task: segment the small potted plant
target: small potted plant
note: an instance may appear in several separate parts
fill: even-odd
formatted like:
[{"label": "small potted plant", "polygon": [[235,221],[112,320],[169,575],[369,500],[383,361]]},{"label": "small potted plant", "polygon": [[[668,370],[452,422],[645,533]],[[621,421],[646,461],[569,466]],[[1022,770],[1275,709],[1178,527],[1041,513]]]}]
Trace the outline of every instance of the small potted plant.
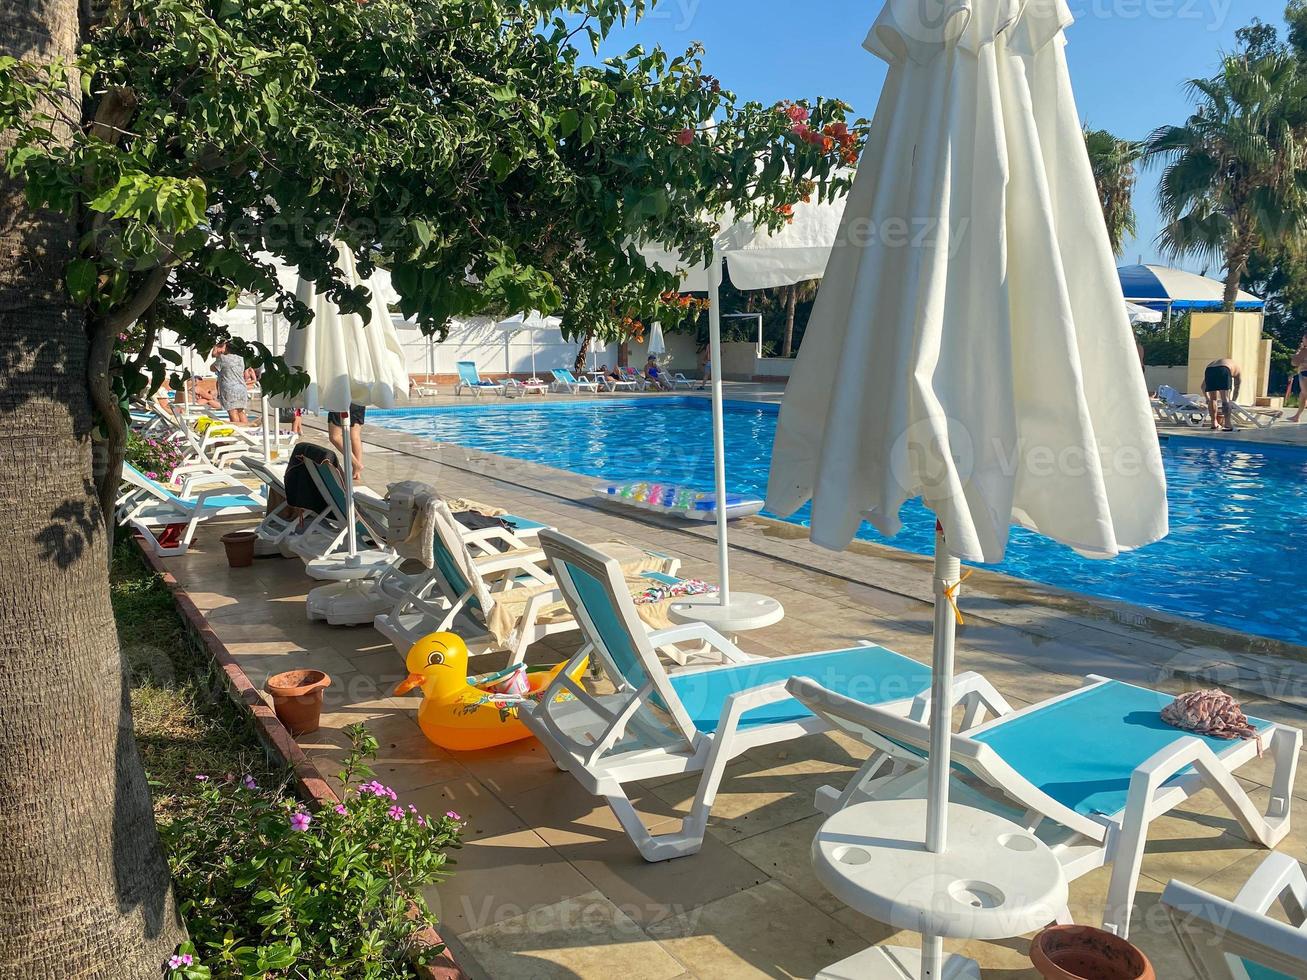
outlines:
[{"label": "small potted plant", "polygon": [[325,689],[332,683],[330,677],[320,670],[302,669],[277,674],[267,680],[265,688],[271,696],[276,716],[289,731],[297,736],[318,731]]}]

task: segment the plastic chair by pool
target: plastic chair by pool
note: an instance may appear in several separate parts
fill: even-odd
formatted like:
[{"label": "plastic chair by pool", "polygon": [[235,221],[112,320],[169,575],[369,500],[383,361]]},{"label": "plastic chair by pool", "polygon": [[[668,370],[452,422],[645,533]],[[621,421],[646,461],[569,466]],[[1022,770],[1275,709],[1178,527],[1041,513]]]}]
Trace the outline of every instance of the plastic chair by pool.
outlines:
[{"label": "plastic chair by pool", "polygon": [[[751,749],[829,730],[830,725],[790,697],[783,684],[797,674],[836,684],[870,702],[907,711],[913,704],[924,717],[931,678],[929,667],[875,645],[770,659],[750,657],[706,624],[698,623],[649,632],[639,618],[619,563],[603,553],[553,530],[539,536],[560,589],[588,641],[579,657],[593,652],[618,690],[613,694],[596,696],[572,680],[570,667],[557,676],[538,703],[522,708],[521,719],[549,750],[557,766],[571,772],[586,790],[604,798],[644,859],[653,862],[695,854],[702,846],[708,818],[727,763]],[[702,772],[692,809],[678,832],[651,834],[628,798],[626,785],[658,776]],[[658,657],[659,649],[680,644],[698,644],[716,652],[721,664],[668,670]],[[1007,705],[978,675],[963,675],[957,682],[970,711],[979,701]]]},{"label": "plastic chair by pool", "polygon": [[551,386],[554,390],[563,390],[576,395],[582,391],[598,392],[598,386],[594,381],[576,378],[569,369],[551,369],[554,380]]},{"label": "plastic chair by pool", "polygon": [[[951,738],[954,768],[997,790],[1026,813],[1024,821],[1053,847],[1069,880],[1112,862],[1103,927],[1126,938],[1150,823],[1204,788],[1212,788],[1252,840],[1272,848],[1289,832],[1292,791],[1303,734],[1296,729],[1250,717],[1261,739],[1226,741],[1178,730],[1161,721],[1160,710],[1173,699],[1171,695],[1091,675],[1080,689],[999,717]],[[850,699],[809,680],[795,679],[788,690],[807,707],[877,750],[842,793],[826,787],[818,792],[817,807],[829,813],[865,799],[902,798],[923,795],[930,733],[926,725]],[[1258,811],[1233,773],[1260,755],[1263,745],[1276,765],[1265,814]],[[974,796],[975,806],[994,806],[990,798],[959,784],[957,797]]]},{"label": "plastic chair by pool", "polygon": [[[1224,900],[1192,886],[1173,880],[1166,887],[1161,900],[1198,980],[1290,980],[1307,976],[1307,876],[1299,863],[1286,854],[1270,854],[1232,901]],[[1277,902],[1282,905],[1289,923],[1278,921],[1268,914]]]},{"label": "plastic chair by pool", "polygon": [[464,390],[469,390],[477,397],[486,392],[504,393],[504,385],[494,382],[481,379],[476,364],[470,361],[459,361],[457,365],[459,380],[455,388],[455,395],[461,395]]}]

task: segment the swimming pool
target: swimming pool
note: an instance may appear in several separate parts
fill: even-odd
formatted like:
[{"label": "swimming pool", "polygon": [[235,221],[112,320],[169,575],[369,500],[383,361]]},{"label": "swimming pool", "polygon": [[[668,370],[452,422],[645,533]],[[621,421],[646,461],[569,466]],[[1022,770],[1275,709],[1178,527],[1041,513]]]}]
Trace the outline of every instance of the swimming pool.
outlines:
[{"label": "swimming pool", "polygon": [[[1092,561],[1021,528],[1014,529],[1005,561],[993,568],[1020,578],[1128,602],[1249,633],[1307,645],[1307,608],[1294,579],[1307,555],[1307,452],[1291,448],[1237,449],[1212,441],[1185,439],[1163,443],[1171,510],[1171,533],[1165,540],[1112,561]],[[369,419],[388,428],[611,480],[652,478],[712,490],[711,409],[706,398],[680,398],[470,405],[453,407],[369,412]],[[764,495],[778,405],[728,401],[725,420],[728,484],[732,491]],[[923,506],[914,501],[903,508],[904,530],[890,543],[865,524],[858,537],[929,555],[933,546],[933,518]],[[806,525],[807,507],[790,520]]]}]

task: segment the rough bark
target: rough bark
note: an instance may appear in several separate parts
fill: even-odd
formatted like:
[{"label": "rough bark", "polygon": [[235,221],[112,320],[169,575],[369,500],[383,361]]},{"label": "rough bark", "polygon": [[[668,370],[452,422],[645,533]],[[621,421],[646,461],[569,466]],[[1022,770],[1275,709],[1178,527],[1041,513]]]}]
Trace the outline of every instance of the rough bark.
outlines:
[{"label": "rough bark", "polygon": [[573,372],[577,374],[584,373],[587,369],[587,362],[593,338],[589,333],[583,337],[573,367]]},{"label": "rough bark", "polygon": [[[146,783],[133,735],[126,686],[108,594],[106,537],[95,489],[91,445],[92,415],[87,382],[88,338],[84,316],[70,308],[60,277],[72,248],[73,229],[65,218],[28,210],[19,187],[0,176],[0,441],[0,490],[6,534],[0,558],[0,933],[0,980],[158,977],[164,960],[181,938]],[[78,40],[78,5],[68,0],[20,0],[0,5],[0,53],[35,59],[72,56]],[[0,153],[9,137],[0,132]]]},{"label": "rough bark", "polygon": [[1242,279],[1247,269],[1253,248],[1252,243],[1241,237],[1234,244],[1227,255],[1227,271],[1223,301],[1223,312],[1231,312],[1235,310]]}]

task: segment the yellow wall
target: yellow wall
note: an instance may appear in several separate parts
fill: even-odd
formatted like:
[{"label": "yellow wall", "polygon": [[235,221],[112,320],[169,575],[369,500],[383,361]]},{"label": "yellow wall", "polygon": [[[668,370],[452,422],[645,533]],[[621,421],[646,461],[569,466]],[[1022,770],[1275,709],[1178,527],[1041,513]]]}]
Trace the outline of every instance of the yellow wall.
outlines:
[{"label": "yellow wall", "polygon": [[1240,366],[1242,373],[1240,401],[1250,405],[1255,397],[1265,394],[1267,379],[1262,342],[1262,314],[1253,312],[1216,313],[1196,312],[1191,314],[1190,344],[1187,391],[1195,393],[1200,390],[1206,366],[1214,360],[1230,358]]}]

